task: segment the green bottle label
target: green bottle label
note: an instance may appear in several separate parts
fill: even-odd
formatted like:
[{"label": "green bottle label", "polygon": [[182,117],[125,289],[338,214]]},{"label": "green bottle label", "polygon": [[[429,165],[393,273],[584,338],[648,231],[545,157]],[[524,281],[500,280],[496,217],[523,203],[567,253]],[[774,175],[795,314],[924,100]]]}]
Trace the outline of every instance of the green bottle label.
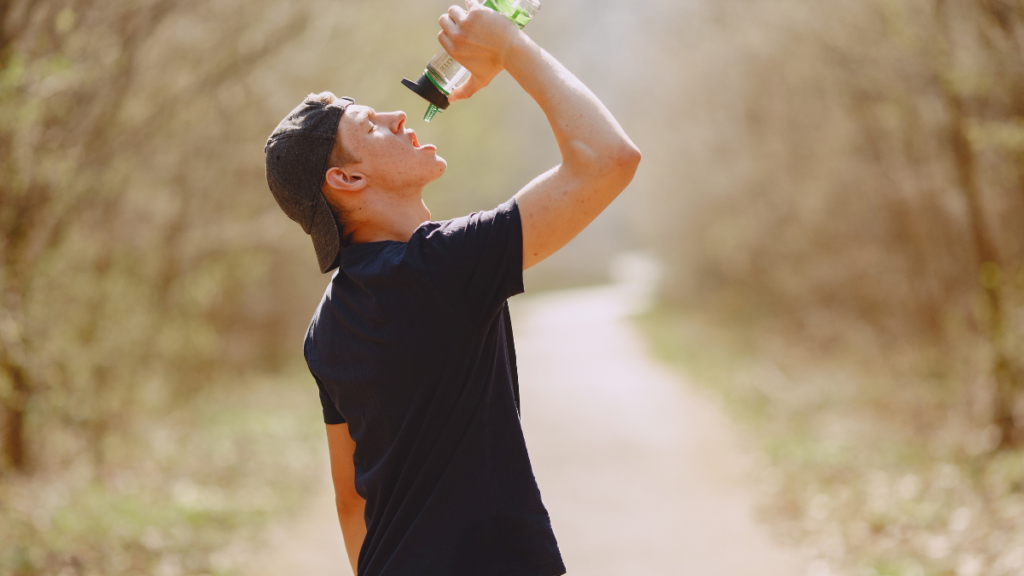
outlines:
[{"label": "green bottle label", "polygon": [[531,18],[527,12],[518,7],[514,8],[509,0],[485,0],[483,5],[496,11],[503,14],[511,20],[521,29],[529,22]]}]

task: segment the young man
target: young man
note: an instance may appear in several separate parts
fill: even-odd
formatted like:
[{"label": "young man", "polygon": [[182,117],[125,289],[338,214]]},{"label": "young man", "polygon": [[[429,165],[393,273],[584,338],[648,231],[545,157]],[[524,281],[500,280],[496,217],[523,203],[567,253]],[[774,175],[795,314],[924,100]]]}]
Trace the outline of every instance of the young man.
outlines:
[{"label": "young man", "polygon": [[589,224],[631,181],[641,155],[611,115],[581,82],[501,15],[469,0],[467,11],[455,6],[440,18],[439,42],[473,75],[449,100],[467,99],[504,69],[534,98],[549,119],[563,162],[534,180],[497,209],[445,222],[433,222],[421,196],[424,186],[444,174],[446,163],[431,145],[420,145],[403,112],[380,112],[325,93],[307,98],[277,126],[266,147],[268,183],[281,208],[311,236],[322,273],[338,267],[314,316],[305,341],[304,355],[320,389],[339,517],[350,562],[358,576],[554,576],[566,573],[530,464],[518,416],[518,384],[507,298],[522,292],[522,272],[557,251]]}]

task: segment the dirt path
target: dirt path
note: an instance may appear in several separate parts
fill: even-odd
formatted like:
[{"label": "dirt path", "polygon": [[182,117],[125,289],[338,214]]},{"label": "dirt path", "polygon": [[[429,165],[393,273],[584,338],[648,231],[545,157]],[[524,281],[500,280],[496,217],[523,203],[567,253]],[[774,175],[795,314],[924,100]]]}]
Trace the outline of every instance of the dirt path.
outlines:
[{"label": "dirt path", "polygon": [[[625,318],[636,303],[636,293],[625,285],[564,291],[512,300],[522,391],[523,424],[538,481],[571,576],[676,575],[713,576],[802,576],[806,572],[792,556],[772,545],[751,515],[749,469],[730,427],[714,406],[645,355],[639,336]],[[270,541],[275,543],[254,565],[250,576],[338,576],[349,574],[333,509],[333,498],[326,467],[307,511],[292,522],[275,527]]]},{"label": "dirt path", "polygon": [[626,285],[551,293],[519,303],[514,320],[522,386],[523,423],[536,474],[570,575],[591,576],[641,574],[648,576],[793,576],[805,574],[794,558],[772,545],[753,519],[748,477],[751,468],[734,439],[731,426],[715,407],[646,355],[639,336],[626,319],[636,300]]}]

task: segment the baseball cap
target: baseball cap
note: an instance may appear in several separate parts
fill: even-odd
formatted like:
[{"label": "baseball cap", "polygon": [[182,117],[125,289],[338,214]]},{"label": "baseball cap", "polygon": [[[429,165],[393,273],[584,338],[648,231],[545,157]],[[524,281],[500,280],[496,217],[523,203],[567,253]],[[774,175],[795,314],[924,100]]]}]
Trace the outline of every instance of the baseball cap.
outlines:
[{"label": "baseball cap", "polygon": [[317,95],[311,93],[279,123],[268,139],[265,147],[266,175],[269,187],[277,203],[287,216],[300,225],[311,237],[321,272],[325,273],[337,267],[338,254],[341,246],[340,235],[333,213],[321,190],[340,120],[344,111],[355,100],[347,97],[337,98],[326,104],[316,99]]}]

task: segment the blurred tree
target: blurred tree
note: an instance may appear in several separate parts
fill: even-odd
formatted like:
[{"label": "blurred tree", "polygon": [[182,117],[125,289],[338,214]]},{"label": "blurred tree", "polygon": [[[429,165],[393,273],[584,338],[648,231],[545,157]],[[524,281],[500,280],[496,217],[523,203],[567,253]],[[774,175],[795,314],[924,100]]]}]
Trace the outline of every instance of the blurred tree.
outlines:
[{"label": "blurred tree", "polygon": [[[947,0],[935,0],[935,8],[944,43],[940,60],[940,83],[946,99],[949,122],[949,143],[955,163],[956,182],[968,208],[968,223],[984,305],[984,328],[993,355],[991,373],[995,386],[992,409],[994,422],[1000,429],[1000,446],[1024,445],[1024,421],[1018,422],[1014,412],[1024,390],[1024,368],[1020,363],[1019,349],[1014,350],[1014,331],[1024,327],[1011,325],[1013,299],[1002,276],[1007,269],[1024,268],[1019,251],[1024,232],[1018,223],[1009,230],[1008,248],[1000,249],[1000,222],[990,222],[983,195],[983,183],[978,173],[978,150],[969,133],[972,126],[992,124],[1013,130],[1015,121],[1024,116],[1024,59],[1018,34],[1024,32],[1024,5],[1000,0],[985,0],[962,6],[951,6]],[[1001,197],[1021,196],[1024,186],[1024,159],[1018,151],[1004,148],[996,151],[998,163],[1016,167],[1012,175],[990,181],[998,203],[1003,204]],[[958,49],[978,51],[966,69],[956,53]],[[962,80],[966,72],[986,76],[984,84]]]},{"label": "blurred tree", "polygon": [[0,400],[3,410],[3,455],[8,466],[25,471],[40,443],[29,434],[64,427],[80,431],[98,464],[102,464],[105,435],[131,417],[130,408],[150,386],[174,382],[178,395],[202,384],[202,373],[261,357],[275,341],[251,342],[241,357],[231,355],[253,327],[274,321],[274,308],[253,306],[250,283],[269,274],[264,261],[275,232],[255,216],[268,204],[246,200],[245,187],[261,180],[262,170],[239,176],[240,158],[261,158],[223,151],[251,131],[242,115],[254,109],[243,82],[254,66],[304,29],[306,9],[269,2],[188,2],[153,0],[116,4],[84,0],[0,1],[0,352]]},{"label": "blurred tree", "polygon": [[1024,230],[1024,213],[1024,6],[1018,0],[876,0],[871,2],[823,3],[801,0],[768,3],[752,0],[718,5],[708,9],[714,28],[692,42],[704,44],[701,63],[683,56],[690,46],[668,51],[687,83],[676,91],[699,105],[700,114],[678,106],[696,142],[676,144],[674,173],[683,174],[694,193],[673,201],[675,219],[662,222],[658,240],[672,248],[669,295],[686,303],[714,303],[731,315],[783,323],[801,334],[804,342],[821,347],[860,347],[864,358],[884,357],[898,365],[907,350],[929,358],[921,373],[942,372],[961,383],[965,396],[987,398],[988,422],[998,428],[1001,447],[1024,444]]}]

